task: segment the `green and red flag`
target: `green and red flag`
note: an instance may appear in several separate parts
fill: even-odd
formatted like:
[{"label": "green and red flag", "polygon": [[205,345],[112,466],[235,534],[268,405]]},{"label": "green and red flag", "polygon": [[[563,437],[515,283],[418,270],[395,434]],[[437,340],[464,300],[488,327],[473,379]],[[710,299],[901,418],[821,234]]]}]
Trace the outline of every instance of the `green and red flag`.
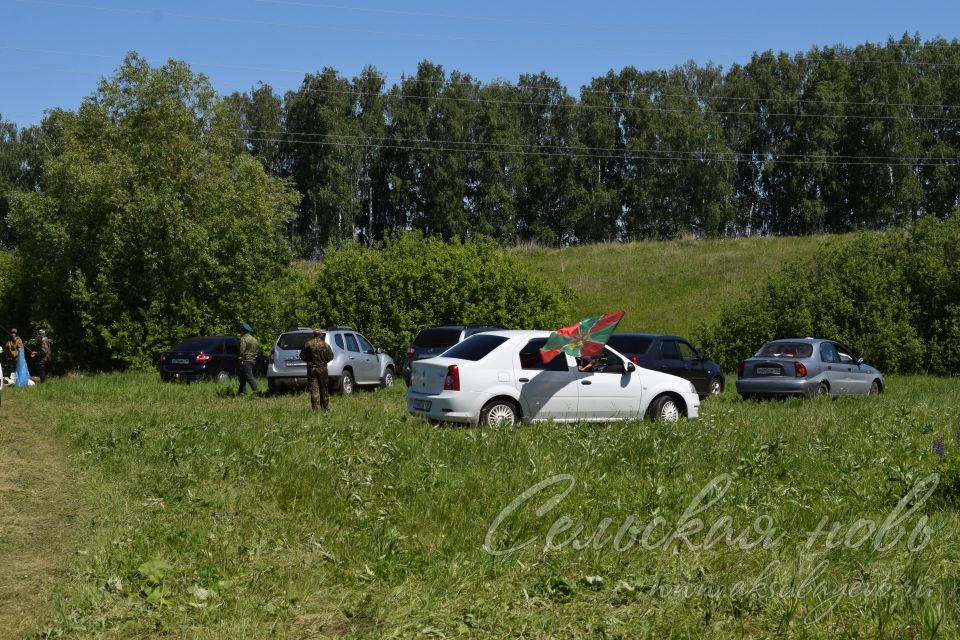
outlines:
[{"label": "green and red flag", "polygon": [[559,329],[553,332],[541,349],[541,356],[544,363],[548,363],[562,352],[577,357],[594,357],[598,356],[624,314],[623,310],[604,314],[585,319],[573,325]]}]

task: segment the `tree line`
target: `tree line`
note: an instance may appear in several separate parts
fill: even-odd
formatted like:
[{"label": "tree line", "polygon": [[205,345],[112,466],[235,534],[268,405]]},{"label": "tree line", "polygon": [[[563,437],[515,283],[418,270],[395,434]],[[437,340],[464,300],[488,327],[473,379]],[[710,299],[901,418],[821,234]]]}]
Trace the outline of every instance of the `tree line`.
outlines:
[{"label": "tree line", "polygon": [[[691,63],[668,70],[643,71],[630,67],[595,78],[574,97],[559,80],[542,73],[521,75],[517,82],[481,83],[468,74],[428,62],[390,86],[373,66],[351,79],[330,68],[306,76],[300,87],[281,96],[266,84],[221,99],[235,119],[237,149],[250,151],[272,177],[289,179],[301,199],[286,231],[297,254],[315,257],[328,245],[355,239],[374,242],[396,231],[415,229],[441,238],[491,236],[504,243],[533,242],[561,246],[587,242],[671,238],[685,233],[703,237],[834,232],[903,226],[924,216],[948,217],[960,203],[960,42],[907,36],[881,44],[814,48],[799,54],[764,52],[728,69]],[[41,188],[46,139],[59,112],[53,111],[41,126],[19,129],[7,122],[0,132],[0,190]],[[8,246],[16,241],[6,224],[0,238]],[[0,213],[6,222],[7,200],[0,200]]]}]

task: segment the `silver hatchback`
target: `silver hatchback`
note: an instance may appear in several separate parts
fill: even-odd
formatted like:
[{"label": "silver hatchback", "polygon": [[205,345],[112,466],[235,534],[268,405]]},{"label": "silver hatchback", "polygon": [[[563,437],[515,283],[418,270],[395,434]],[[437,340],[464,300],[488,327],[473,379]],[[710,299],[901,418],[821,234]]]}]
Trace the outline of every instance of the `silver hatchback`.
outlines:
[{"label": "silver hatchback", "polygon": [[[370,387],[374,386],[391,387],[395,381],[395,361],[381,349],[375,348],[363,335],[349,327],[332,327],[326,329],[325,340],[331,347],[335,358],[328,365],[329,387],[333,390],[338,390],[345,394],[351,394],[357,386]],[[312,328],[302,327],[291,327],[278,337],[271,352],[267,369],[268,389],[272,391],[293,388],[306,388],[306,363],[300,357],[300,351],[313,334]]]},{"label": "silver hatchback", "polygon": [[738,365],[736,387],[741,397],[797,395],[805,395],[810,397],[825,396],[879,394],[885,389],[884,379],[878,370],[865,363],[862,357],[855,357],[852,350],[841,343],[831,340],[808,338],[773,340],[760,348],[754,356],[743,361]]}]

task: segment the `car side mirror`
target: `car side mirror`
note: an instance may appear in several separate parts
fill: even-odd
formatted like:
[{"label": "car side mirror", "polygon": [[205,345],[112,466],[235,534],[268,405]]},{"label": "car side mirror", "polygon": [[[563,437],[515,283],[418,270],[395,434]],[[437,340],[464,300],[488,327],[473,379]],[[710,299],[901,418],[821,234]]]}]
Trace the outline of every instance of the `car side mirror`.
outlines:
[{"label": "car side mirror", "polygon": [[635,364],[632,362],[627,362],[626,365],[626,371],[629,373],[633,372],[637,369],[636,368]]},{"label": "car side mirror", "polygon": [[383,349],[378,347],[378,348],[375,349],[375,354],[379,355],[384,353],[384,351]]},{"label": "car side mirror", "polygon": [[863,364],[864,363],[864,359],[861,355],[860,357],[858,357],[856,361],[858,365],[858,366]]}]

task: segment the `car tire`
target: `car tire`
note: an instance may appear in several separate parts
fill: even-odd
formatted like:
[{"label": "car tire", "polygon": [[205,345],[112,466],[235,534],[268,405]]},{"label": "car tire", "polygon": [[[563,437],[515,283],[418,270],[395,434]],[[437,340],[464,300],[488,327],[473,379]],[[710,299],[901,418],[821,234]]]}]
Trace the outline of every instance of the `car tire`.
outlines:
[{"label": "car tire", "polygon": [[222,370],[216,374],[214,378],[217,382],[222,383],[229,381],[229,375],[226,371]]},{"label": "car tire", "polygon": [[386,389],[387,388],[391,388],[395,383],[395,375],[394,371],[392,367],[388,367],[385,372],[383,377],[381,380],[381,386]]},{"label": "car tire", "polygon": [[353,377],[349,370],[344,370],[340,379],[340,390],[343,395],[351,395],[355,390],[355,385]]},{"label": "car tire", "polygon": [[668,395],[663,395],[656,398],[653,402],[648,412],[649,417],[655,422],[677,422],[683,414],[682,404],[673,397]]},{"label": "car tire", "polygon": [[872,380],[871,386],[869,391],[869,395],[878,395],[882,392],[882,388],[879,381],[880,380]]},{"label": "car tire", "polygon": [[715,376],[710,380],[709,389],[709,396],[717,396],[723,393],[724,388],[723,379],[719,376]]},{"label": "car tire", "polygon": [[492,400],[485,405],[481,411],[480,416],[480,426],[514,426],[519,422],[520,416],[518,407],[515,403],[507,399],[500,398]]},{"label": "car tire", "polygon": [[830,389],[828,384],[824,381],[821,381],[814,392],[814,397],[819,398],[830,397]]}]

